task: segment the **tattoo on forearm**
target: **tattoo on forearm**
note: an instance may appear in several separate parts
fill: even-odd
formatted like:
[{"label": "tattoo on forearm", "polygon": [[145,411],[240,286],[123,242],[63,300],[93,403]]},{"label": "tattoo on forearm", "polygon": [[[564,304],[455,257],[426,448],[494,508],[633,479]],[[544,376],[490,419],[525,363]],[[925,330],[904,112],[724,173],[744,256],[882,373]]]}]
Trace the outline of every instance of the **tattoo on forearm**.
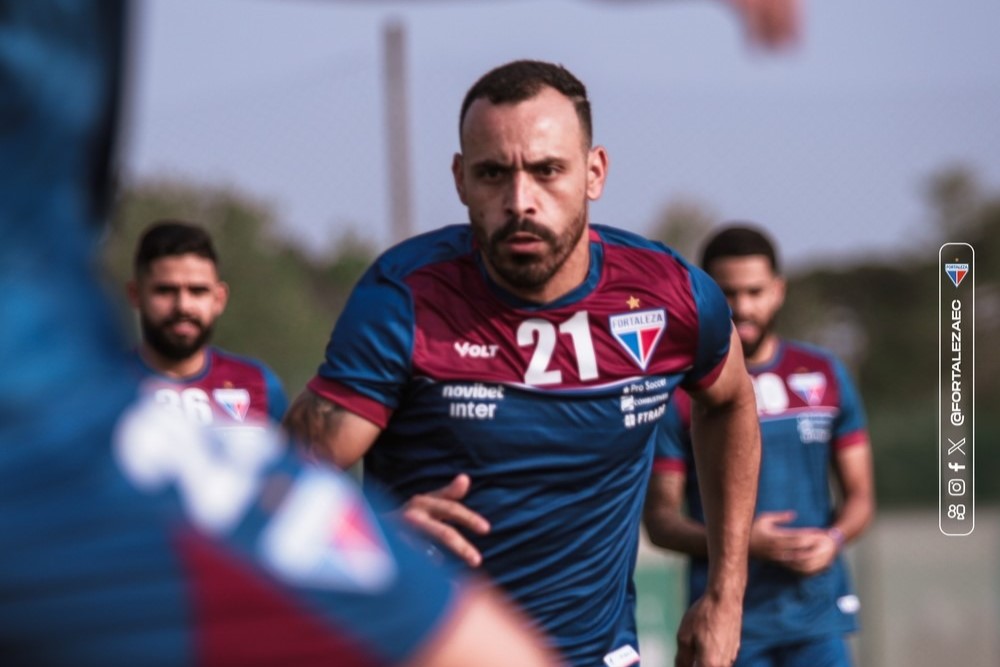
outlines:
[{"label": "tattoo on forearm", "polygon": [[333,431],[343,410],[340,406],[312,392],[304,392],[295,401],[286,414],[283,425],[297,445],[305,450],[308,455],[323,459],[329,458],[327,444],[332,437]]}]

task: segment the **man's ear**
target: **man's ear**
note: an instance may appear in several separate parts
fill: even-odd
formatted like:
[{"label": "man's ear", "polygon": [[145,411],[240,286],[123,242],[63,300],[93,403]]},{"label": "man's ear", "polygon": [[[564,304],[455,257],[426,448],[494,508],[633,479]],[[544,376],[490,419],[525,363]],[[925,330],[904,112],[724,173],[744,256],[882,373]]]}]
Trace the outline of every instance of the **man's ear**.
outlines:
[{"label": "man's ear", "polygon": [[217,310],[219,316],[223,313],[228,303],[228,299],[230,294],[230,289],[227,283],[221,280],[217,283],[216,288]]},{"label": "man's ear", "polygon": [[779,309],[783,305],[785,300],[787,283],[783,276],[777,276],[775,285],[776,295]]},{"label": "man's ear", "polygon": [[589,150],[587,158],[587,182],[586,193],[589,200],[594,201],[600,198],[607,177],[609,165],[609,157],[606,149],[602,146],[596,146]]},{"label": "man's ear", "polygon": [[133,278],[126,283],[125,290],[127,298],[133,308],[138,309],[140,304],[139,305],[140,298],[139,300],[140,292],[137,280]]},{"label": "man's ear", "polygon": [[453,157],[452,170],[455,185],[459,198],[463,205],[467,205],[464,177],[464,160],[461,153],[455,153]]}]

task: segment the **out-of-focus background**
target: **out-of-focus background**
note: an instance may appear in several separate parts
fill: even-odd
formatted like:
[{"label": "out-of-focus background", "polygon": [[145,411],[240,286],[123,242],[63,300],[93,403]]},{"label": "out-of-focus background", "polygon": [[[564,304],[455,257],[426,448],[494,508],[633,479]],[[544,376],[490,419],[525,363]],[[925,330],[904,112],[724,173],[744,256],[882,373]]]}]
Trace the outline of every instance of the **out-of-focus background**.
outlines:
[{"label": "out-of-focus background", "polygon": [[[422,1],[143,0],[135,17],[121,199],[105,253],[114,290],[126,279],[133,242],[146,222],[165,216],[200,221],[215,234],[233,296],[217,332],[218,344],[268,361],[294,396],[314,372],[333,322],[357,276],[376,254],[400,237],[466,220],[448,170],[457,145],[457,114],[464,93],[477,77],[495,65],[524,56],[562,62],[588,84],[595,115],[595,140],[609,148],[612,165],[605,196],[592,207],[591,218],[667,241],[692,259],[711,226],[730,219],[754,220],[771,230],[782,247],[790,284],[781,333],[832,347],[848,363],[865,398],[875,455],[879,508],[875,526],[850,552],[862,601],[863,630],[855,645],[862,666],[996,665],[1000,651],[1000,447],[1000,353],[1000,54],[1000,4],[993,0],[804,2],[800,36],[793,48],[771,53],[749,45],[733,12],[719,1],[538,0]],[[976,250],[976,529],[969,537],[943,537],[938,530],[937,377],[938,247],[945,241],[972,243]],[[682,561],[643,547],[638,575],[645,666],[672,665],[673,635],[683,602]]]}]

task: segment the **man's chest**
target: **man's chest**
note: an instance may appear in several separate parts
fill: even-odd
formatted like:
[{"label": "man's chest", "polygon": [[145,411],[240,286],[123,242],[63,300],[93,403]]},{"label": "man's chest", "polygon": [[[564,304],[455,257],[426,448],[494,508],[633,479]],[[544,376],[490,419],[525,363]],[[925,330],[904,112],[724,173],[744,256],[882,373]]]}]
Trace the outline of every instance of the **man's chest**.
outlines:
[{"label": "man's chest", "polygon": [[142,391],[159,404],[201,424],[209,426],[228,426],[266,422],[268,417],[267,393],[263,383],[249,378],[209,376],[190,383],[179,383],[157,378],[147,378],[141,385]]}]

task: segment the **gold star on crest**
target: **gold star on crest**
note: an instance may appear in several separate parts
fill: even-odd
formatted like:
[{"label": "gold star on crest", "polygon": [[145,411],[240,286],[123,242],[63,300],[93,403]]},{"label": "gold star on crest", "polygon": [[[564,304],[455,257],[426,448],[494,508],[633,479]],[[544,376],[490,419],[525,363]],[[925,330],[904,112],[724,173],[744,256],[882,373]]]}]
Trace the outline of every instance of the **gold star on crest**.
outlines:
[{"label": "gold star on crest", "polygon": [[627,304],[630,310],[634,310],[639,308],[641,303],[639,299],[631,295],[627,301]]}]

